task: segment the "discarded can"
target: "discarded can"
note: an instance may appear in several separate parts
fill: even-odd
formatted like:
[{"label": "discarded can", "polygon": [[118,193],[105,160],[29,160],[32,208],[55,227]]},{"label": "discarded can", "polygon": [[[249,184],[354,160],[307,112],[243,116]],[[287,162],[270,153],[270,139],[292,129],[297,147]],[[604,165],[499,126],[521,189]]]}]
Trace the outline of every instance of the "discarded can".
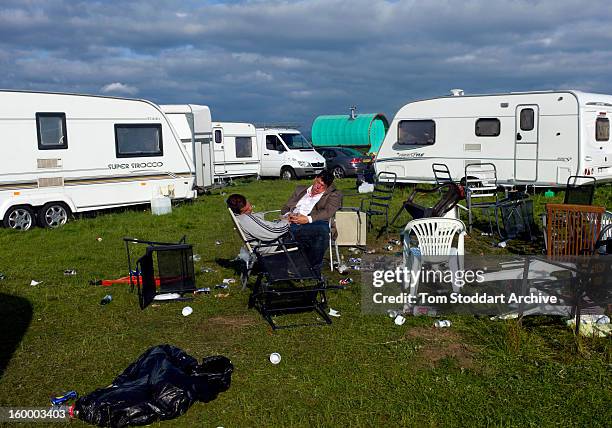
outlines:
[{"label": "discarded can", "polygon": [[198,262],[201,261],[201,256],[198,254],[193,254],[192,257],[191,257],[194,262]]},{"label": "discarded can", "polygon": [[222,243],[222,241],[218,240],[216,240],[215,243],[217,245],[221,245]]},{"label": "discarded can", "polygon": [[273,364],[276,365],[280,363],[281,359],[281,355],[278,353],[271,353],[269,357],[269,361]]},{"label": "discarded can", "polygon": [[6,277],[3,273],[0,273],[0,280],[4,280]]},{"label": "discarded can", "polygon": [[64,275],[67,276],[73,276],[77,274],[77,271],[74,269],[68,269],[64,270]]},{"label": "discarded can", "polygon": [[388,251],[393,251],[394,248],[393,245],[388,245],[384,247],[386,248],[385,249]]},{"label": "discarded can", "polygon": [[99,242],[103,241],[102,240],[102,237],[98,237],[95,239]]},{"label": "discarded can", "polygon": [[194,294],[201,294],[199,293],[209,294],[211,290],[209,290],[211,289],[207,287],[205,288],[199,288],[194,291]]},{"label": "discarded can", "polygon": [[52,405],[57,406],[62,404],[69,400],[78,398],[78,395],[76,391],[72,390],[58,396],[50,397],[50,401]]},{"label": "discarded can", "polygon": [[399,240],[395,239],[392,239],[388,241],[390,245],[391,244],[397,246],[401,244]]},{"label": "discarded can", "polygon": [[437,311],[435,308],[426,306],[415,306],[413,309],[413,314],[416,316],[421,316],[425,315],[430,316],[435,316],[437,315]]},{"label": "discarded can", "polygon": [[349,270],[349,267],[347,265],[343,264],[339,266],[338,267],[338,272],[341,274],[343,274]]},{"label": "discarded can", "polygon": [[507,246],[507,242],[506,241],[502,241],[497,244],[497,247],[501,248],[505,248]]},{"label": "discarded can", "polygon": [[237,281],[233,278],[225,278],[224,280],[223,278],[223,283],[226,284],[232,284],[236,282]]},{"label": "discarded can", "polygon": [[359,248],[353,247],[349,247],[349,249],[348,250],[353,253],[359,253],[361,250]]},{"label": "discarded can", "polygon": [[356,264],[361,263],[362,258],[349,258],[348,260],[349,264]]},{"label": "discarded can", "polygon": [[400,326],[404,324],[406,320],[407,319],[400,314],[395,317],[394,322],[396,325]]},{"label": "discarded can", "polygon": [[220,284],[217,284],[213,287],[216,289],[228,289],[229,287],[229,285],[224,283]]},{"label": "discarded can", "polygon": [[366,253],[368,254],[372,254],[376,253],[376,250],[374,249],[369,249],[371,250],[367,250]]},{"label": "discarded can", "polygon": [[345,278],[340,280],[339,281],[339,285],[348,285],[354,282],[353,281],[351,278]]},{"label": "discarded can", "polygon": [[359,265],[353,265],[352,264],[351,269],[356,270],[361,270],[361,266]]},{"label": "discarded can", "polygon": [[112,296],[110,295],[105,295],[101,301],[100,300],[100,305],[105,305],[109,304],[112,300]]},{"label": "discarded can", "polygon": [[210,273],[215,272],[217,271],[211,268],[206,267],[202,267],[200,270],[200,272],[205,273]]},{"label": "discarded can", "polygon": [[400,313],[401,312],[397,310],[393,310],[389,309],[391,310],[387,310],[388,316],[391,318],[396,318]]},{"label": "discarded can", "polygon": [[434,326],[437,328],[444,328],[449,327],[451,326],[451,322],[448,320],[437,320],[436,322],[435,320]]}]

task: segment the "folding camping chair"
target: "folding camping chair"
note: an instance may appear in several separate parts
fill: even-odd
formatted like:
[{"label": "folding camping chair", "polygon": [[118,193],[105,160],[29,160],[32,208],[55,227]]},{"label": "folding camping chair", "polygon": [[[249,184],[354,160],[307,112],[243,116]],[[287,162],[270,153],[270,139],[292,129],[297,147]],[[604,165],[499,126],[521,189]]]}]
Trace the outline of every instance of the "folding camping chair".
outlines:
[{"label": "folding camping chair", "polygon": [[[234,212],[228,208],[231,218],[240,237],[243,242],[246,253],[245,254],[241,248],[241,258],[244,263],[244,267],[241,273],[241,277],[242,291],[247,288],[249,278],[255,265],[257,259],[254,250],[258,245],[265,244],[266,246],[275,249],[267,253],[267,255],[283,252],[280,250],[276,250],[282,243],[280,238],[275,240],[262,243],[255,239],[248,240],[239,223]],[[287,251],[296,251],[297,247],[287,248]],[[264,214],[281,211],[279,210],[265,212]]]},{"label": "folding camping chair", "polygon": [[[335,286],[329,287],[319,272],[312,267],[302,249],[294,242],[281,242],[279,248],[276,243],[270,244],[261,244],[253,249],[259,266],[259,271],[256,282],[249,300],[249,306],[257,309],[274,330],[284,328],[309,325],[328,324],[333,323],[326,312],[327,304],[326,291],[330,289],[339,289],[343,287]],[[300,313],[314,311],[322,318],[323,322],[318,322],[284,325],[278,325],[273,318],[278,315]],[[274,246],[274,253],[262,252],[264,248]],[[290,252],[289,245],[295,245]]]},{"label": "folding camping chair", "polygon": [[[570,176],[567,181],[564,198],[564,204],[581,205],[592,205],[593,201],[596,184],[596,178],[589,176]],[[589,183],[578,184],[578,181],[588,181]],[[573,180],[573,183],[569,182]]]},{"label": "folding camping chair", "polygon": [[446,164],[437,163],[433,163],[432,168],[435,179],[437,185],[454,182],[451,175],[449,168]]},{"label": "folding camping chair", "polygon": [[[330,242],[329,246],[330,258],[330,268],[333,273],[335,263],[340,263],[339,246],[367,247],[367,214],[356,208],[342,207],[330,221]],[[338,235],[335,238],[332,236],[331,227],[334,223]],[[334,262],[334,249],[335,251],[336,261]]]},{"label": "folding camping chair", "polygon": [[[457,206],[459,201],[465,197],[463,187],[452,182],[449,182],[430,189],[415,188],[407,200],[403,202],[402,206],[398,211],[391,222],[394,226],[396,221],[405,209],[414,219],[433,217],[443,217],[453,210]],[[431,207],[427,207],[417,204],[414,200],[417,194],[429,194],[437,192],[441,192],[446,189],[446,193],[441,193],[441,197],[438,202]]]},{"label": "folding camping chair", "polygon": [[369,199],[362,199],[359,211],[366,212],[368,228],[373,228],[372,218],[373,216],[384,215],[385,219],[385,225],[381,232],[387,229],[389,224],[388,217],[389,205],[392,199],[397,179],[397,174],[383,171],[377,174],[374,185],[374,189]]},{"label": "folding camping chair", "polygon": [[498,202],[499,204],[496,166],[492,163],[473,163],[465,166],[465,172],[463,180],[465,185],[465,190],[468,215],[468,228],[471,232],[473,224],[473,208],[481,208],[484,212],[486,209],[488,215],[490,231],[492,232],[492,226],[490,210],[494,209],[494,216],[497,216]]},{"label": "folding camping chair", "polygon": [[[184,236],[177,244],[141,240],[130,238],[123,238],[126,248],[131,288],[137,287],[140,307],[144,309],[151,303],[157,294],[176,293],[182,294],[195,292],[196,288],[193,261],[193,252],[192,245],[186,243]],[[136,261],[135,269],[132,269],[132,262],[130,248],[130,244],[142,244],[147,245],[145,254]]]}]

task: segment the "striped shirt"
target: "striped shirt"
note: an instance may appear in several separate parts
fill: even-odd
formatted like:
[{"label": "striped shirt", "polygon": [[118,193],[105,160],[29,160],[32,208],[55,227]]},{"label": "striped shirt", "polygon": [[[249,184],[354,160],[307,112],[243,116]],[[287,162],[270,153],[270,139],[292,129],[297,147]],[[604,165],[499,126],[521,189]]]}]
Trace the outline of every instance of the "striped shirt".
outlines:
[{"label": "striped shirt", "polygon": [[[236,217],[240,225],[240,226],[248,241],[255,240],[262,242],[272,241],[287,233],[289,230],[289,224],[287,220],[283,220],[269,221],[264,219],[264,213],[252,213],[250,214],[242,214]],[[275,248],[270,247],[269,251],[271,251]]]}]

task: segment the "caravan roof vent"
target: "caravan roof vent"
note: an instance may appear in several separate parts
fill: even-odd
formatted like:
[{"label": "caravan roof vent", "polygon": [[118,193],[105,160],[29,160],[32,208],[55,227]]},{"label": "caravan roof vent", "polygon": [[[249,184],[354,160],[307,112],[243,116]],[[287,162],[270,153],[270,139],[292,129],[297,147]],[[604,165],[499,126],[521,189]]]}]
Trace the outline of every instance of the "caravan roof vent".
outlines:
[{"label": "caravan roof vent", "polygon": [[452,96],[463,96],[464,94],[464,90],[462,89],[451,89],[450,92]]},{"label": "caravan roof vent", "polygon": [[357,107],[354,105],[350,107],[350,119],[353,120],[356,118],[356,113]]}]

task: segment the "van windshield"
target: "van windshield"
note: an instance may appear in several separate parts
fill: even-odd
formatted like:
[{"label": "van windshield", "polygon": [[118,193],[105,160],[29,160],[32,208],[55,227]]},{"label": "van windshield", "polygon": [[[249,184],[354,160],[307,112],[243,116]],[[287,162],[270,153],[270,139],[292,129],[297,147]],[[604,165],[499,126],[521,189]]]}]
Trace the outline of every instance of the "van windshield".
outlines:
[{"label": "van windshield", "polygon": [[279,134],[287,146],[289,150],[314,150],[310,143],[300,134],[295,134],[283,133]]}]

